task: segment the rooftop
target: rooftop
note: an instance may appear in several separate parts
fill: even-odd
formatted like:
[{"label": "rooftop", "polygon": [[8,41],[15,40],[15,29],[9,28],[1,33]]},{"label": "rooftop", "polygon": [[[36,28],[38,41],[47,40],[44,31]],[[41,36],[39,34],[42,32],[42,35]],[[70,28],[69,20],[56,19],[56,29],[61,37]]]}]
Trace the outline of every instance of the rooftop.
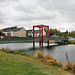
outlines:
[{"label": "rooftop", "polygon": [[2,29],[3,32],[7,32],[11,31],[15,32],[20,30],[24,27],[19,28],[18,29],[16,25],[15,27],[11,27]]}]

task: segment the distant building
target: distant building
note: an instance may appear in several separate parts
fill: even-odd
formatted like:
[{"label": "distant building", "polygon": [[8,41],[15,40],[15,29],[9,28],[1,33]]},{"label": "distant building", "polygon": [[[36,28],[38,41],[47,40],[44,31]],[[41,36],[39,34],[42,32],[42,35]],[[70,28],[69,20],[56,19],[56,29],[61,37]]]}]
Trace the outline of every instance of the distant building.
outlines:
[{"label": "distant building", "polygon": [[6,28],[1,31],[6,35],[4,36],[11,37],[26,37],[26,33],[27,34],[25,29],[23,27],[19,28],[18,29],[16,25],[15,27]]},{"label": "distant building", "polygon": [[33,30],[27,30],[27,32],[28,36],[32,36],[33,34]]},{"label": "distant building", "polygon": [[0,36],[1,39],[5,37],[4,36]]},{"label": "distant building", "polygon": [[[28,37],[29,36],[33,36],[33,30],[27,30]],[[39,30],[35,30],[34,32],[35,32],[34,36],[37,37],[39,36]],[[46,34],[44,30],[43,31],[43,36],[47,35]]]}]

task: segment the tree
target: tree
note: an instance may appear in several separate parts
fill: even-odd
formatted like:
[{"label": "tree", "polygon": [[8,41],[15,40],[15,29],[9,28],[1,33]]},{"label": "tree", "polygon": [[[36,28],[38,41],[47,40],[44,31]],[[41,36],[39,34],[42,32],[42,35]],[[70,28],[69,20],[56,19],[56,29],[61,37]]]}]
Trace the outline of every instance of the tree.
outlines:
[{"label": "tree", "polygon": [[52,28],[51,30],[50,28],[49,33],[50,36],[54,34],[54,30]]},{"label": "tree", "polygon": [[67,33],[65,31],[63,34],[63,37],[68,38]]},{"label": "tree", "polygon": [[46,34],[47,37],[47,28],[44,28],[44,30]]},{"label": "tree", "polygon": [[69,35],[71,36],[75,36],[75,31],[71,31]]},{"label": "tree", "polygon": [[4,36],[3,32],[0,30],[0,36]]}]

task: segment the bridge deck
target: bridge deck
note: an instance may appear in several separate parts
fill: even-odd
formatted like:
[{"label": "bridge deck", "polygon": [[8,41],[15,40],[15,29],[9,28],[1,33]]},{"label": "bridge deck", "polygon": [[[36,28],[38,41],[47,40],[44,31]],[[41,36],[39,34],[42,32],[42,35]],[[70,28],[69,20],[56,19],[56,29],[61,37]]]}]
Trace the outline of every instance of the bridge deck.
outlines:
[{"label": "bridge deck", "polygon": [[[49,37],[49,40],[55,40],[60,41],[58,40],[64,41],[68,41],[68,38],[64,38],[56,37]],[[42,41],[38,38],[40,37],[36,37],[35,36],[34,41]],[[48,40],[47,37],[43,37],[43,41],[47,41]],[[32,38],[32,40],[33,40],[33,39]]]},{"label": "bridge deck", "polygon": [[[7,43],[20,43],[29,42],[38,41],[42,41],[38,38],[40,37],[35,37],[33,41],[33,37],[18,37],[17,39],[19,40],[15,41],[17,40],[9,41],[11,40],[6,41],[8,40],[4,41],[0,41],[0,44]],[[68,41],[68,39],[66,38],[54,37],[49,37],[49,40],[59,40],[64,41]],[[48,41],[47,37],[43,37],[43,41]],[[8,37],[7,39],[9,39]]]}]

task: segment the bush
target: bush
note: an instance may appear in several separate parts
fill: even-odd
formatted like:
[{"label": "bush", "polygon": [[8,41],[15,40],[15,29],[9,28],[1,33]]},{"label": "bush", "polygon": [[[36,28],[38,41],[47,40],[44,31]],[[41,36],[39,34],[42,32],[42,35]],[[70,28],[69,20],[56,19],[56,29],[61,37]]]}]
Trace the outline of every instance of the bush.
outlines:
[{"label": "bush", "polygon": [[54,60],[54,58],[52,58],[49,54],[45,56],[45,59],[48,60]]},{"label": "bush", "polygon": [[31,51],[31,56],[33,56],[33,53]]},{"label": "bush", "polygon": [[56,63],[55,60],[47,60],[47,64],[52,65]]},{"label": "bush", "polygon": [[55,62],[53,65],[58,67],[62,67],[62,63],[61,62],[57,63],[59,62]]},{"label": "bush", "polygon": [[6,49],[3,49],[4,52],[9,53],[10,53],[10,50]]},{"label": "bush", "polygon": [[72,72],[75,73],[75,64],[72,64]]},{"label": "bush", "polygon": [[55,40],[49,40],[49,43],[55,43]]},{"label": "bush", "polygon": [[45,56],[44,54],[39,51],[37,51],[37,56],[41,62],[43,62],[47,64],[56,66],[61,67],[63,65],[60,63],[56,62],[56,60],[48,54],[48,55]]},{"label": "bush", "polygon": [[12,52],[15,54],[19,54],[20,53],[17,49],[17,51]]},{"label": "bush", "polygon": [[25,53],[20,53],[21,55],[25,55]]},{"label": "bush", "polygon": [[63,69],[70,72],[75,73],[75,64],[71,63],[72,62],[67,62],[65,66],[64,65]]},{"label": "bush", "polygon": [[56,60],[53,58],[49,55],[49,54],[45,56],[46,63],[50,65],[52,65],[56,63]]},{"label": "bush", "polygon": [[64,70],[75,73],[75,64],[71,63],[68,59],[68,56],[66,52],[66,56],[67,62],[63,68]]},{"label": "bush", "polygon": [[25,54],[24,52],[25,56],[31,57],[31,55],[26,53]]},{"label": "bush", "polygon": [[46,62],[47,64],[56,66],[61,67],[62,67],[61,61],[60,63],[56,62],[56,60],[48,54],[48,55],[45,56]]},{"label": "bush", "polygon": [[62,67],[63,66],[61,62],[59,62],[58,65],[58,67]]},{"label": "bush", "polygon": [[26,56],[31,57],[31,55],[26,53],[22,53],[20,54]]},{"label": "bush", "polygon": [[4,51],[4,48],[2,48],[1,51]]},{"label": "bush", "polygon": [[45,57],[43,53],[39,51],[37,51],[37,57],[40,59],[44,59]]},{"label": "bush", "polygon": [[67,71],[72,71],[72,63],[71,62],[67,62],[65,66],[62,68]]},{"label": "bush", "polygon": [[70,44],[75,44],[75,40],[71,40],[67,42]]}]

